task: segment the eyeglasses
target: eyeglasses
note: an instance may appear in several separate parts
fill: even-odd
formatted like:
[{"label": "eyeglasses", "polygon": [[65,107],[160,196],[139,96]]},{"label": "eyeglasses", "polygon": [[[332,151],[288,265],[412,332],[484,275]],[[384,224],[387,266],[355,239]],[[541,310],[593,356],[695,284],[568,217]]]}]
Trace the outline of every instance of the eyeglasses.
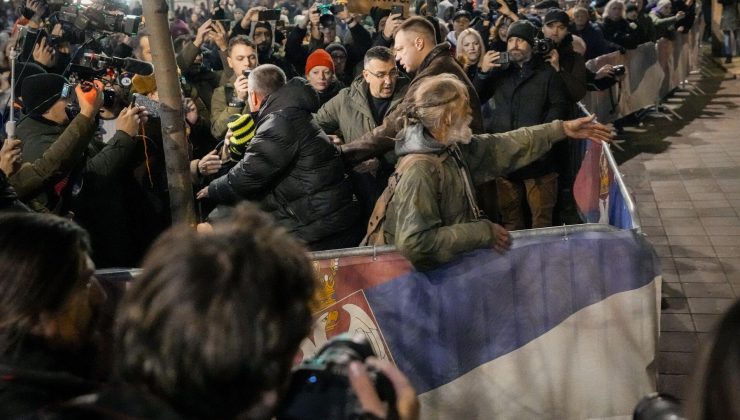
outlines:
[{"label": "eyeglasses", "polygon": [[375,73],[368,69],[365,69],[368,73],[375,77],[379,79],[384,79],[388,78],[392,79],[397,78],[400,74],[398,70],[396,69],[391,70],[387,73]]}]

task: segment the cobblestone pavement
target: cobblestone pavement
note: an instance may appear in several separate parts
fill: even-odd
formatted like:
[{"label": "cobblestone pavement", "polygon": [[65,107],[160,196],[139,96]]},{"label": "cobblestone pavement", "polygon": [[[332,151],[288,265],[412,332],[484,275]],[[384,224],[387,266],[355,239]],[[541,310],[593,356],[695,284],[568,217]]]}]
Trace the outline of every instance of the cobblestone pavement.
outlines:
[{"label": "cobblestone pavement", "polygon": [[661,316],[660,354],[658,361],[660,390],[686,399],[697,351],[720,316],[740,294],[740,112],[740,82],[734,73],[740,73],[740,65],[724,67],[704,56],[701,65],[701,71],[691,75],[686,89],[679,90],[664,103],[682,118],[672,117],[672,121],[659,116],[646,117],[640,126],[627,126],[622,136],[624,152],[614,151],[626,181],[635,196],[644,231],[662,261],[664,306]]}]

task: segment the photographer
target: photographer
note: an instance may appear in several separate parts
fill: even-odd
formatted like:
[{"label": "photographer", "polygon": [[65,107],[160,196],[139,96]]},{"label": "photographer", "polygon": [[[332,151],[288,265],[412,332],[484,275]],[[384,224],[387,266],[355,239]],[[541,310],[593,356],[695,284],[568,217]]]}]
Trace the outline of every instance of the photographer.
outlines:
[{"label": "photographer", "polygon": [[[144,262],[142,275],[134,281],[120,306],[115,331],[115,367],[124,383],[75,401],[59,411],[65,418],[121,418],[198,419],[241,419],[264,420],[273,418],[289,378],[301,342],[309,333],[312,323],[312,303],[316,287],[314,273],[305,248],[253,205],[242,204],[207,232],[199,233],[182,226],[171,229],[154,244]],[[347,377],[365,418],[386,418],[387,409],[380,400],[368,372],[368,366],[375,367],[390,380],[396,395],[396,411],[400,420],[418,420],[419,405],[413,388],[406,377],[392,365],[368,357],[365,363],[357,361],[348,364]],[[319,402],[336,406],[336,401]]]},{"label": "photographer", "polygon": [[[486,133],[499,133],[566,118],[570,115],[570,102],[563,80],[552,66],[545,61],[542,51],[535,53],[536,42],[542,44],[536,37],[538,32],[535,26],[526,20],[519,20],[509,27],[507,40],[510,63],[505,69],[495,62],[499,53],[494,52],[484,63],[474,82],[481,93],[481,102],[491,98],[495,104],[495,112],[485,124]],[[505,227],[509,230],[525,229],[524,199],[531,210],[531,228],[551,227],[558,188],[558,178],[552,154],[548,153],[531,164],[497,180],[498,202]]]},{"label": "photographer", "polygon": [[222,140],[226,132],[229,115],[250,113],[250,109],[247,103],[247,74],[259,65],[256,45],[245,36],[239,35],[229,41],[227,52],[227,64],[234,74],[233,79],[224,85],[215,89],[213,95],[210,108],[211,114],[211,134],[218,140]]},{"label": "photographer", "polygon": [[[306,35],[308,22],[299,23],[289,34],[286,44],[286,57],[296,69],[305,69],[308,56],[317,49],[325,49],[330,43],[339,42],[343,44],[347,52],[347,59],[346,68],[354,70],[356,65],[362,61],[365,53],[372,46],[372,40],[369,32],[359,23],[360,17],[350,13],[344,5],[337,14],[332,14],[328,9],[319,10],[319,4],[315,3],[308,11],[311,28],[310,39],[308,45],[303,45],[303,40]],[[349,29],[352,41],[337,40],[337,20],[341,20]]]},{"label": "photographer", "polygon": [[220,23],[208,20],[198,28],[194,38],[186,36],[175,40],[176,59],[178,67],[185,78],[187,84],[194,88],[195,92],[186,93],[186,97],[200,97],[210,111],[213,91],[220,85],[223,71],[214,71],[208,64],[205,55],[212,53],[204,45],[209,42],[215,42],[221,52],[221,45],[225,52],[229,46],[222,33]]}]

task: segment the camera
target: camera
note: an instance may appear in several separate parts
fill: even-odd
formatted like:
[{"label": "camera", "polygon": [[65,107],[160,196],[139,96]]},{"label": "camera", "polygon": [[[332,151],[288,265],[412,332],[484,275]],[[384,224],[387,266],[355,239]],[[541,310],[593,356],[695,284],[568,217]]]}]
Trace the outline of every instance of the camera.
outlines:
[{"label": "camera", "polygon": [[626,71],[626,67],[623,65],[616,65],[612,67],[613,76],[619,76],[624,75]]},{"label": "camera", "polygon": [[[276,417],[280,420],[311,420],[315,419],[334,420],[341,420],[361,417],[363,410],[350,385],[348,374],[348,367],[351,361],[363,362],[366,358],[374,355],[371,345],[363,334],[353,337],[347,334],[342,334],[330,340],[314,357],[303,362],[293,371],[287,392]],[[395,403],[396,398],[394,389],[389,379],[379,371],[368,365],[368,373],[375,386],[379,398],[388,405],[387,420],[398,419]]]},{"label": "camera", "polygon": [[532,47],[534,53],[540,55],[546,55],[550,53],[556,47],[554,41],[548,38],[536,38]]},{"label": "camera", "polygon": [[336,4],[322,3],[317,6],[320,16],[319,21],[322,26],[327,27],[337,24],[336,23],[334,15],[344,11],[345,5]]},{"label": "camera", "polygon": [[142,16],[126,15],[121,11],[126,4],[110,0],[95,0],[88,6],[73,4],[59,0],[54,0],[53,4],[49,1],[49,7],[56,10],[53,16],[52,24],[62,23],[66,32],[75,29],[82,31],[95,31],[113,33],[120,33],[131,36],[137,35]]}]

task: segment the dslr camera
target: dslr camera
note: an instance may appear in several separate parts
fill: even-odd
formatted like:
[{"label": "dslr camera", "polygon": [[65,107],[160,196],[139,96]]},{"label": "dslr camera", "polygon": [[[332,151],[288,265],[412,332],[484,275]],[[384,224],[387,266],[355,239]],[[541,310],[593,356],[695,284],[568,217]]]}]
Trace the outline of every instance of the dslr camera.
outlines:
[{"label": "dslr camera", "polygon": [[[276,416],[278,420],[340,420],[361,418],[363,410],[351,387],[348,376],[348,367],[351,361],[363,362],[369,357],[375,355],[371,346],[364,335],[352,337],[348,334],[342,334],[330,340],[314,357],[303,362],[293,371],[288,389]],[[388,420],[398,419],[395,390],[389,379],[377,370],[368,365],[368,373],[375,386],[379,398],[388,404]]]},{"label": "dslr camera", "polygon": [[616,65],[612,67],[613,75],[614,76],[619,76],[624,75],[626,71],[626,67],[623,65]]},{"label": "dslr camera", "polygon": [[532,47],[534,53],[540,55],[546,55],[550,53],[556,47],[555,42],[548,38],[536,38]]}]

